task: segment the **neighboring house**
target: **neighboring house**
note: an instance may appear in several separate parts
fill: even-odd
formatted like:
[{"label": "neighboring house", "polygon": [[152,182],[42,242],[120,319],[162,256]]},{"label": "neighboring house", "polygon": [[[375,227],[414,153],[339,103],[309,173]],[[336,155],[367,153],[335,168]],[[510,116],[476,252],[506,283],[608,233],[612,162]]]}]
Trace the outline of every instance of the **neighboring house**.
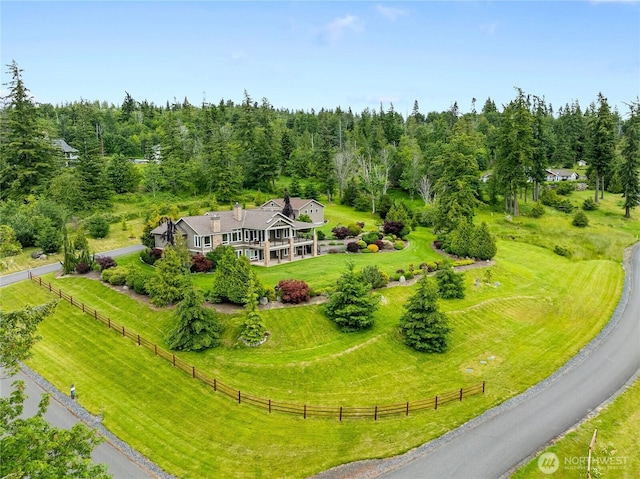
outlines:
[{"label": "neighboring house", "polygon": [[580,159],[582,160],[578,160],[577,164],[579,165],[577,166],[584,167],[588,165],[587,161]]},{"label": "neighboring house", "polygon": [[546,169],[546,181],[552,182],[563,181],[572,181],[578,179],[578,174],[573,171],[565,169]]},{"label": "neighboring house", "polygon": [[[294,213],[293,219],[298,219],[303,214],[307,215],[311,218],[313,225],[324,224],[324,210],[325,206],[314,199],[304,199],[297,197],[290,198],[290,203]],[[271,199],[259,207],[264,210],[273,211],[282,211],[284,207],[284,200],[278,199]]]},{"label": "neighboring house", "polygon": [[67,167],[78,159],[78,150],[68,145],[64,139],[53,139],[52,142],[53,146],[59,148],[63,153]]},{"label": "neighboring house", "polygon": [[492,176],[492,172],[488,172],[484,174],[480,178],[483,183],[487,183]]},{"label": "neighboring house", "polygon": [[[179,233],[183,236],[188,250],[193,254],[199,253],[206,254],[220,245],[230,245],[235,248],[237,256],[245,255],[252,261],[267,266],[281,262],[317,256],[318,247],[315,228],[312,224],[296,221],[283,215],[281,211],[260,208],[244,210],[237,202],[232,211],[221,211],[205,213],[205,215],[182,217],[175,224]],[[157,248],[164,248],[166,244],[162,237],[168,227],[165,223],[151,231]]]}]

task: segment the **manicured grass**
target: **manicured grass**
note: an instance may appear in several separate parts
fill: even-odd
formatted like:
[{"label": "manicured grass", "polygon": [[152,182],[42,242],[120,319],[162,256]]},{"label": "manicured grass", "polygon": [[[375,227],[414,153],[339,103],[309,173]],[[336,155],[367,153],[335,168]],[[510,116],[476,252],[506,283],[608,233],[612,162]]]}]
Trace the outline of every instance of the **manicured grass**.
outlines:
[{"label": "manicured grass", "polygon": [[[222,347],[201,354],[181,352],[178,356],[237,389],[282,401],[333,406],[388,404],[420,399],[486,380],[487,394],[416,416],[340,422],[328,419],[305,419],[264,412],[212,392],[146,350],[139,348],[66,304],[59,304],[57,313],[41,325],[43,340],[35,346],[35,357],[28,363],[64,391],[74,382],[82,404],[94,412],[104,409],[106,426],[179,477],[244,476],[269,477],[303,477],[337,464],[368,457],[381,457],[406,451],[448,430],[549,375],[599,331],[612,312],[621,291],[623,270],[613,261],[571,261],[538,247],[511,241],[501,241],[492,280],[500,284],[474,287],[474,279],[483,275],[482,269],[466,272],[467,299],[442,302],[442,309],[449,313],[453,329],[450,351],[443,355],[419,355],[404,346],[396,330],[402,304],[413,290],[409,286],[381,290],[386,299],[371,330],[355,334],[342,334],[320,312],[318,306],[266,311],[262,313],[272,337],[260,348],[245,348],[236,342],[241,317],[226,317]],[[152,314],[131,299],[90,280],[75,277],[56,280],[56,285],[162,346],[170,313]],[[50,295],[33,283],[3,288],[3,308],[45,302]],[[385,255],[360,255],[367,258]]]},{"label": "manicured grass", "polygon": [[[560,461],[560,467],[555,475],[559,477],[586,477],[586,469],[589,445],[592,439],[594,430],[598,429],[595,449],[592,454],[592,477],[630,478],[640,478],[640,460],[637,453],[640,448],[640,436],[637,431],[640,423],[640,380],[637,380],[629,389],[612,403],[600,411],[598,415],[582,424],[577,429],[570,432],[557,442],[543,451],[555,453]],[[541,472],[538,467],[538,456],[511,476],[515,479],[525,479],[551,477]]]}]

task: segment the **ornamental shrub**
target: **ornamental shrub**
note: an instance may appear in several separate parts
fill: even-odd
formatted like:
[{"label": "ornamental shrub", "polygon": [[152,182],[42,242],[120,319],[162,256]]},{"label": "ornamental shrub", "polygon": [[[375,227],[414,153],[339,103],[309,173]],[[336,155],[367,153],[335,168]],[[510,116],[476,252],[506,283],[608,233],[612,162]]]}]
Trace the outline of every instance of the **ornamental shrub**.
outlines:
[{"label": "ornamental shrub", "polygon": [[80,274],[84,274],[88,273],[91,269],[89,265],[85,262],[81,262],[76,264],[75,269],[76,273]]},{"label": "ornamental shrub", "polygon": [[383,249],[385,245],[383,240],[379,239],[372,244],[375,244],[378,248],[378,250],[382,250]]},{"label": "ornamental shrub", "polygon": [[367,243],[365,241],[361,240],[360,239],[357,243],[359,249],[365,249],[367,247]]},{"label": "ornamental shrub", "polygon": [[367,233],[362,235],[362,240],[368,245],[372,244],[379,240],[379,236],[377,232],[373,231]]},{"label": "ornamental shrub", "polygon": [[367,247],[367,249],[371,251],[373,253],[377,253],[379,250],[377,245],[375,244],[369,244]]},{"label": "ornamental shrub", "polygon": [[127,268],[120,266],[118,266],[113,268],[107,269],[102,272],[101,277],[102,280],[109,283],[113,285],[123,285],[126,283],[126,279],[129,272]]},{"label": "ornamental shrub", "polygon": [[391,235],[400,236],[404,228],[404,224],[399,221],[393,221],[385,220],[383,226],[383,230],[385,235]]},{"label": "ornamental shrub", "polygon": [[440,296],[444,299],[456,299],[454,298],[462,299],[465,295],[465,288],[463,276],[455,272],[451,263],[448,263],[444,268],[436,273],[436,279]]},{"label": "ornamental shrub", "polygon": [[342,240],[348,237],[349,235],[349,230],[348,228],[344,226],[338,225],[331,230],[336,239],[338,239]]},{"label": "ornamental shrub", "polygon": [[348,242],[346,248],[347,252],[351,253],[355,253],[359,252],[360,249],[358,243],[356,242]]},{"label": "ornamental shrub", "polygon": [[546,206],[554,207],[560,200],[556,192],[545,187],[540,194],[539,198],[539,202]]},{"label": "ornamental shrub", "polygon": [[299,280],[289,279],[287,280],[281,280],[278,284],[278,295],[283,302],[296,304],[308,301],[310,297],[310,289],[306,282]]},{"label": "ornamental shrub", "polygon": [[351,223],[347,227],[349,231],[349,236],[354,237],[355,237],[361,234],[362,230],[362,229],[359,225],[355,223]]},{"label": "ornamental shrub", "polygon": [[554,253],[558,254],[558,255],[570,258],[572,255],[572,251],[569,249],[559,245],[555,245],[554,249]]},{"label": "ornamental shrub", "polygon": [[569,182],[563,182],[559,184],[558,183],[557,192],[560,195],[567,196],[571,194],[575,190],[574,185],[573,183]]},{"label": "ornamental shrub", "polygon": [[372,289],[378,289],[383,287],[387,285],[389,281],[389,276],[385,273],[379,270],[378,265],[370,265],[363,268],[360,272],[360,277],[371,286]]},{"label": "ornamental shrub", "polygon": [[95,258],[95,262],[99,265],[100,271],[102,271],[111,268],[116,267],[117,265],[116,261],[112,258],[108,256],[99,256]]},{"label": "ornamental shrub", "polygon": [[404,242],[401,240],[396,240],[394,244],[394,249],[399,250],[403,250],[404,248]]},{"label": "ornamental shrub", "polygon": [[192,273],[205,272],[210,272],[213,268],[213,262],[205,257],[204,255],[198,253],[191,257],[191,267],[190,269]]},{"label": "ornamental shrub", "polygon": [[318,230],[316,234],[317,234],[317,239],[320,241],[324,240],[326,236],[324,232],[320,230]]}]

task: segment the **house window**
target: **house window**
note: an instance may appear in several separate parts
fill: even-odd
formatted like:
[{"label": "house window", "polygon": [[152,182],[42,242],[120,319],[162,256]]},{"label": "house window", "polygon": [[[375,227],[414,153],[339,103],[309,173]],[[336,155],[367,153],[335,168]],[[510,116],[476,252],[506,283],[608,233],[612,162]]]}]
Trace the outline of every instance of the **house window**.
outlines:
[{"label": "house window", "polygon": [[240,258],[242,255],[242,250],[237,250],[235,251],[236,257],[236,258]]},{"label": "house window", "polygon": [[205,236],[204,239],[204,247],[206,248],[210,248],[212,243],[212,237],[210,236]]},{"label": "house window", "polygon": [[234,242],[238,242],[242,240],[242,230],[240,229],[236,229],[232,231],[232,241]]},{"label": "house window", "polygon": [[199,248],[201,247],[201,236],[194,236],[194,247]]},{"label": "house window", "polygon": [[230,240],[229,241],[230,235],[231,234],[224,233],[222,236],[222,243],[225,244],[229,244]]},{"label": "house window", "polygon": [[288,238],[290,234],[290,230],[289,229],[285,229],[284,231],[283,229],[283,238]]}]

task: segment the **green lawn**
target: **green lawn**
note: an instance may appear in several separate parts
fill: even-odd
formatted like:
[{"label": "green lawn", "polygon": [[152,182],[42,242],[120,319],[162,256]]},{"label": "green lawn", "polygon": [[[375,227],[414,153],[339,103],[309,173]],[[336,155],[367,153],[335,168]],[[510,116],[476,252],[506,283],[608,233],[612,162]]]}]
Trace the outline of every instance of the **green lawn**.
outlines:
[{"label": "green lawn", "polygon": [[[567,434],[557,442],[543,451],[554,453],[559,458],[560,467],[555,475],[559,477],[569,477],[582,478],[586,477],[586,466],[589,445],[596,427],[598,431],[595,448],[592,454],[592,477],[597,478],[623,478],[634,479],[640,477],[640,459],[638,455],[640,448],[640,435],[637,428],[640,423],[640,380],[637,380],[627,391],[602,410],[594,417]],[[551,477],[542,473],[538,467],[538,456],[512,476],[515,479],[529,479]]]},{"label": "green lawn", "polygon": [[[263,312],[271,337],[261,348],[244,348],[236,342],[241,317],[226,317],[222,347],[203,354],[178,354],[183,359],[232,386],[246,392],[283,401],[333,406],[389,404],[424,398],[486,380],[487,394],[414,416],[386,418],[382,421],[306,419],[267,413],[216,394],[147,351],[122,338],[63,302],[56,314],[41,325],[43,340],[35,346],[35,357],[28,363],[64,391],[74,382],[83,405],[95,413],[104,412],[104,425],[179,477],[243,476],[270,477],[302,477],[341,463],[369,457],[382,457],[403,452],[439,435],[548,376],[600,330],[614,308],[621,290],[623,272],[618,263],[604,260],[572,262],[541,248],[510,241],[501,241],[493,278],[500,286],[472,286],[481,269],[465,273],[469,294],[464,300],[442,302],[442,308],[449,313],[453,328],[450,351],[443,355],[416,354],[402,344],[396,329],[402,303],[412,291],[408,286],[382,290],[387,302],[378,314],[375,328],[358,334],[342,334],[313,306]],[[170,312],[152,313],[145,306],[92,280],[74,277],[54,280],[65,291],[161,345],[170,320]],[[3,308],[47,301],[50,294],[33,283],[3,288]]]}]

